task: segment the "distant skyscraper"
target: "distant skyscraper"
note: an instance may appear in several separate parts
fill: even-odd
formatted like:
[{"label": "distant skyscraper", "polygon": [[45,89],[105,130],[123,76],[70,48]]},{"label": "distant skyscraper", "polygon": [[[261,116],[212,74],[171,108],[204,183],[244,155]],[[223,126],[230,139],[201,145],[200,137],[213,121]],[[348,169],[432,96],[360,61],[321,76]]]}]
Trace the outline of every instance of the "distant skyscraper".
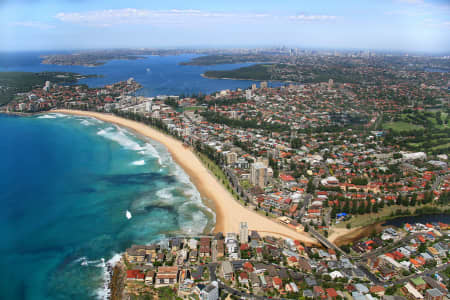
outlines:
[{"label": "distant skyscraper", "polygon": [[241,222],[240,225],[240,242],[241,244],[246,243],[248,243],[248,226],[247,222]]},{"label": "distant skyscraper", "polygon": [[328,89],[332,89],[333,87],[334,82],[333,79],[329,79],[328,84]]},{"label": "distant skyscraper", "polygon": [[258,88],[257,87],[256,84],[252,84],[251,90],[254,91]]},{"label": "distant skyscraper", "polygon": [[266,81],[263,81],[262,83],[261,81],[260,88],[267,88],[268,87],[268,83]]}]

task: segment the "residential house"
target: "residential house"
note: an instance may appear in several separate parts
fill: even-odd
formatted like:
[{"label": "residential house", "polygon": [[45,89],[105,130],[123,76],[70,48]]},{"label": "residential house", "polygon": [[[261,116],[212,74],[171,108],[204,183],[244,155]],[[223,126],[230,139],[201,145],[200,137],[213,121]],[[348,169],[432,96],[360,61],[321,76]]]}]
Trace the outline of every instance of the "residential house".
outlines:
[{"label": "residential house", "polygon": [[329,300],[333,300],[337,298],[338,296],[338,295],[335,289],[333,288],[327,288],[326,291],[327,299]]},{"label": "residential house", "polygon": [[221,272],[224,278],[228,280],[229,280],[232,278],[234,270],[232,265],[231,262],[227,261],[223,261],[221,265]]},{"label": "residential house", "polygon": [[249,277],[251,284],[253,288],[259,288],[260,286],[260,280],[258,276],[254,273],[249,273]]},{"label": "residential house", "polygon": [[249,282],[249,277],[247,273],[245,272],[241,272],[238,279],[240,284],[248,286]]},{"label": "residential house", "polygon": [[127,280],[132,281],[144,281],[145,279],[145,273],[144,273],[139,270],[127,270]]},{"label": "residential house", "polygon": [[417,278],[410,279],[410,282],[416,290],[420,291],[424,291],[425,290],[427,286],[426,282],[421,278],[423,277],[415,277]]},{"label": "residential house", "polygon": [[322,287],[318,286],[314,286],[313,289],[313,293],[314,297],[320,299],[325,296],[325,292]]},{"label": "residential house", "polygon": [[147,271],[145,275],[145,284],[149,285],[153,285],[153,284],[155,277],[155,272],[153,271]]},{"label": "residential house", "polygon": [[209,284],[203,289],[201,290],[200,295],[200,300],[218,300],[219,298],[219,287],[217,282],[215,281],[214,281]]},{"label": "residential house", "polygon": [[374,294],[380,297],[384,296],[385,290],[385,289],[383,286],[379,285],[373,285],[375,286],[371,286],[369,290],[371,294]]},{"label": "residential house", "polygon": [[178,267],[176,266],[160,266],[162,267],[158,267],[158,269],[155,282],[155,287],[159,287],[176,284],[178,279]]},{"label": "residential house", "polygon": [[405,296],[406,297],[411,300],[417,300],[424,299],[423,295],[416,289],[414,287],[411,283],[408,282],[405,286],[403,286],[401,290]]},{"label": "residential house", "polygon": [[277,277],[273,277],[272,279],[273,285],[273,287],[277,289],[278,290],[280,290],[282,287],[282,282],[281,278]]},{"label": "residential house", "polygon": [[425,293],[425,300],[442,300],[444,299],[444,295],[440,290],[436,289],[427,289]]}]

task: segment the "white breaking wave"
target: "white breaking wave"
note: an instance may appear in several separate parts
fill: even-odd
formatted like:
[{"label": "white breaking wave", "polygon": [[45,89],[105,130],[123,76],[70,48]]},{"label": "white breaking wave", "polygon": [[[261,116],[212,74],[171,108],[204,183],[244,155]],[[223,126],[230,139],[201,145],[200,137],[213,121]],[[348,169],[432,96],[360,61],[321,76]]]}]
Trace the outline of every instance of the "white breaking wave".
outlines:
[{"label": "white breaking wave", "polygon": [[68,115],[59,113],[51,113],[52,116],[64,118],[66,117],[70,117]]},{"label": "white breaking wave", "polygon": [[93,125],[93,123],[92,123],[87,120],[82,120],[81,123],[82,125],[87,126]]},{"label": "white breaking wave", "polygon": [[106,264],[104,260],[102,257],[102,262],[97,266],[103,268],[103,287],[98,289],[97,293],[96,294],[99,300],[100,299],[106,300],[110,298],[110,291],[109,286],[111,279],[111,267],[108,267],[107,262]]},{"label": "white breaking wave", "polygon": [[[158,159],[159,164],[162,166],[163,162],[158,152],[150,143],[145,143],[142,147],[138,142],[134,140],[134,136],[126,130],[119,127],[108,127],[98,131],[97,134],[118,143],[119,144],[126,149],[137,151],[139,154],[149,156]],[[137,165],[142,162],[141,160],[136,162],[136,166]]]},{"label": "white breaking wave", "polygon": [[[177,213],[182,216],[179,220],[179,227],[186,233],[190,234],[203,232],[208,223],[208,216],[204,214],[206,210],[213,217],[214,223],[216,215],[213,210],[212,210],[204,204],[201,196],[195,186],[191,181],[190,178],[182,168],[172,160],[169,166],[169,174],[176,177],[178,182],[182,183],[182,189],[185,196],[183,198],[183,202],[176,206]],[[165,204],[173,205],[177,203],[178,198],[172,194],[174,187],[169,187],[159,190],[155,195]],[[170,155],[167,156],[171,159]]]},{"label": "white breaking wave", "polygon": [[103,268],[103,287],[98,289],[96,293],[97,298],[99,299],[106,300],[110,298],[110,291],[109,286],[111,279],[113,269],[115,265],[119,262],[121,258],[121,254],[115,254],[112,258],[105,263],[105,261],[102,257],[101,261],[102,262],[96,266],[99,267]]},{"label": "white breaking wave", "polygon": [[[95,264],[99,264],[100,261],[101,263],[101,260],[91,260],[91,261],[85,256],[84,256],[75,260],[73,263],[83,265],[81,266],[86,266]],[[98,265],[95,266],[98,267]]]},{"label": "white breaking wave", "polygon": [[43,119],[54,119],[60,117],[58,118],[63,118],[68,117],[67,115],[58,113],[47,113],[49,114],[45,114],[38,117],[38,118]]},{"label": "white breaking wave", "polygon": [[111,259],[107,261],[107,265],[108,264],[112,266],[115,266],[121,259],[122,258],[121,254],[115,254]]},{"label": "white breaking wave", "polygon": [[[184,189],[184,194],[191,200],[191,204],[193,204],[209,212],[213,217],[214,224],[216,219],[216,215],[214,211],[204,204],[201,195],[194,185],[190,179],[188,175],[179,165],[174,163],[175,167],[174,169],[175,175],[179,181],[183,183],[188,187]],[[182,228],[186,228],[188,234],[189,233],[197,233],[203,232],[208,223],[208,219],[200,209],[192,215],[192,222],[185,220],[184,224],[180,224]],[[185,207],[186,211],[188,208],[189,202],[185,202],[180,208],[181,210]],[[192,232],[192,228],[197,229],[193,232]]]},{"label": "white breaking wave", "polygon": [[87,260],[87,257],[83,256],[84,257],[81,257],[75,260],[73,263],[82,263],[82,262]]},{"label": "white breaking wave", "polygon": [[151,156],[152,157],[158,159],[158,161],[159,165],[163,165],[163,161],[159,153],[150,143],[146,143],[142,148],[142,150],[138,152],[139,154]]},{"label": "white breaking wave", "polygon": [[55,119],[56,117],[56,116],[48,114],[44,114],[46,115],[42,115],[37,118],[41,119]]},{"label": "white breaking wave", "polygon": [[132,162],[132,165],[134,165],[138,166],[145,165],[145,160],[140,160]]},{"label": "white breaking wave", "polygon": [[115,127],[108,127],[106,128],[101,130],[97,132],[97,134],[111,140],[116,142],[122,146],[123,147],[130,150],[138,151],[142,150],[142,147],[135,141],[132,138],[128,136],[124,130],[118,127],[114,128]]},{"label": "white breaking wave", "polygon": [[[190,211],[193,210],[187,205],[185,211],[189,211],[190,217],[191,218],[182,218],[182,219],[179,224],[181,228],[184,228],[184,232],[188,234],[201,233],[202,233],[204,229],[207,225],[208,224],[208,220],[207,219],[202,211],[198,210],[194,212]],[[180,212],[183,212],[183,205],[180,209]]]},{"label": "white breaking wave", "polygon": [[162,203],[171,205],[174,204],[175,200],[174,195],[173,197],[172,191],[175,189],[172,187],[167,187],[157,191],[156,195]]}]

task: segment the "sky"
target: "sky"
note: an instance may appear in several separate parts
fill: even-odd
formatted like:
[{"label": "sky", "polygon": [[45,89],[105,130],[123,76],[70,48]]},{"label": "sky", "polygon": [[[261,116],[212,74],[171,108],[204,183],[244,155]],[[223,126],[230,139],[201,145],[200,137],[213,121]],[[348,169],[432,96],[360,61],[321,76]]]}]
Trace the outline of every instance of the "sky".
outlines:
[{"label": "sky", "polygon": [[273,1],[257,0],[228,0],[224,1],[208,0],[147,0],[143,1],[131,0],[0,0],[0,51],[39,50],[64,50],[110,48],[179,48],[274,47],[283,46],[304,48],[390,50],[412,52],[450,53],[450,0],[277,0]]}]

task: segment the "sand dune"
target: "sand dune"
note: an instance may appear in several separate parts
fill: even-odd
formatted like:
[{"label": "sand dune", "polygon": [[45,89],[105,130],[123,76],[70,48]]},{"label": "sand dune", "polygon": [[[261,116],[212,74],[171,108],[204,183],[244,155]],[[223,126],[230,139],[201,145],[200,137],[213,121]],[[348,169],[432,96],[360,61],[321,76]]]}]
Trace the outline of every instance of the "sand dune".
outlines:
[{"label": "sand dune", "polygon": [[213,204],[209,204],[216,211],[216,221],[215,232],[238,232],[240,221],[247,221],[250,230],[256,230],[261,231],[261,235],[272,235],[300,240],[306,244],[315,244],[318,242],[306,233],[296,231],[246,208],[236,201],[233,197],[208,169],[204,166],[194,152],[183,146],[182,142],[142,123],[136,122],[109,114],[74,110],[58,110],[53,112],[91,117],[125,127],[140,134],[163,144],[169,151],[174,159],[185,171],[189,176],[203,197],[211,200]]}]

